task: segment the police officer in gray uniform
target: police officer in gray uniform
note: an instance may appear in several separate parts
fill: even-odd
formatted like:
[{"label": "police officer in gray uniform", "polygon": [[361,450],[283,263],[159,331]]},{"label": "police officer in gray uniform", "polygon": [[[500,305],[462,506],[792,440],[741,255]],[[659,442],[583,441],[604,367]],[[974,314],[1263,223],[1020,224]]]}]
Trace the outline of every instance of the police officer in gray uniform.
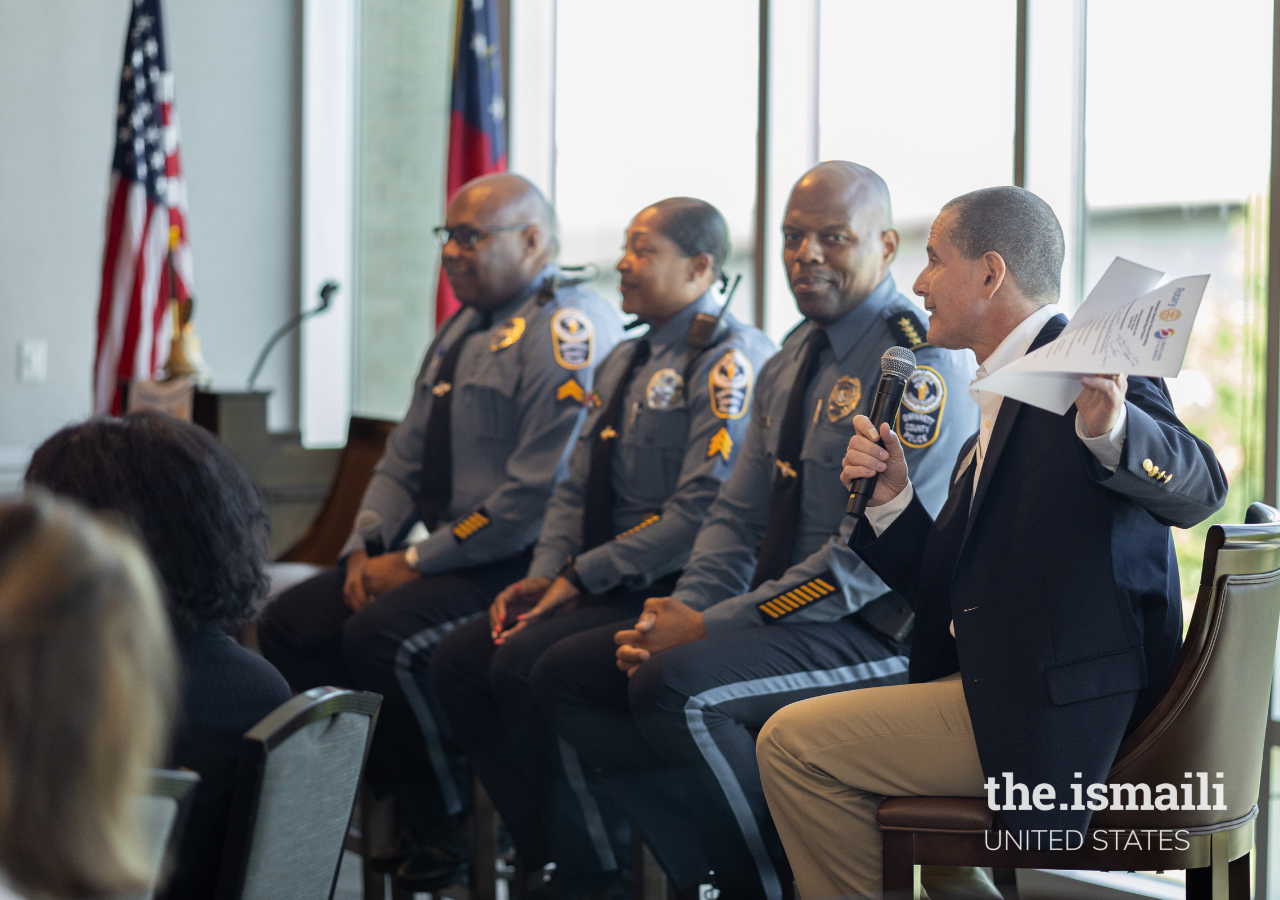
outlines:
[{"label": "police officer in gray uniform", "polygon": [[[407,416],[392,434],[364,497],[356,528],[342,552],[344,563],[286,592],[263,612],[258,630],[262,650],[298,691],[329,684],[371,690],[385,696],[367,772],[376,791],[395,791],[406,805],[409,825],[383,862],[422,891],[453,883],[465,870],[462,816],[468,791],[460,754],[451,744],[427,676],[430,653],[446,632],[484,611],[498,591],[525,573],[554,484],[567,474],[567,458],[586,414],[581,398],[592,389],[593,368],[622,337],[621,320],[610,306],[589,290],[558,286],[553,211],[535,187],[519,176],[503,174],[474,179],[455,196],[442,230],[442,266],[464,308],[442,325],[424,360]],[[410,528],[420,520],[431,532],[425,540],[402,547]]]},{"label": "police officer in gray uniform", "polygon": [[717,490],[731,471],[746,436],[749,404],[756,373],[777,348],[763,333],[724,314],[712,287],[730,250],[726,224],[717,209],[701,200],[674,197],[646,208],[633,219],[619,266],[624,309],[650,324],[647,335],[621,343],[597,368],[596,391],[583,401],[592,409],[570,464],[570,477],[556,487],[527,576],[498,596],[487,620],[470,621],[445,638],[432,658],[431,677],[453,729],[511,833],[525,866],[538,874],[546,863],[556,862],[554,894],[559,897],[600,896],[616,885],[627,860],[626,826],[609,806],[596,804],[574,750],[556,738],[539,713],[529,687],[529,672],[544,649],[564,637],[603,624],[615,629],[635,621],[648,597],[670,595]]},{"label": "police officer in gray uniform", "polygon": [[[793,189],[783,226],[784,258],[793,292],[806,319],[790,336],[761,372],[743,453],[712,507],[672,597],[649,599],[637,625],[618,633],[608,625],[564,639],[543,654],[533,672],[535,695],[558,733],[576,747],[640,828],[661,862],[697,845],[704,856],[699,879],[713,878],[726,897],[779,897],[790,874],[763,795],[755,759],[753,734],[775,710],[796,700],[835,691],[906,682],[910,610],[848,547],[847,496],[838,478],[855,414],[869,410],[880,378],[880,357],[891,345],[909,347],[918,359],[898,426],[913,469],[927,485],[919,495],[930,510],[944,503],[951,460],[977,426],[978,410],[965,391],[974,367],[970,355],[929,347],[920,310],[898,292],[887,269],[897,249],[886,186],[874,172],[851,163],[831,162],[806,173]],[[667,870],[679,888],[689,887],[689,875]]]}]

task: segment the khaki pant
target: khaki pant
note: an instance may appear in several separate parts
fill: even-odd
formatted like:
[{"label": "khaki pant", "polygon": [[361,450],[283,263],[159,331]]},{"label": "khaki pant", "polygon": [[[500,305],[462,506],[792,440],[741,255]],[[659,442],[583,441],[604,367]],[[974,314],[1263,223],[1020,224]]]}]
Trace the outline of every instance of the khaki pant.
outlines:
[{"label": "khaki pant", "polygon": [[[821,696],[786,706],[770,718],[758,736],[757,753],[764,790],[803,900],[833,897],[880,897],[882,881],[882,842],[875,816],[885,796],[985,796],[984,782],[959,673],[934,682],[863,689]],[[935,873],[940,883],[946,874],[959,895],[1001,897],[983,874],[974,869],[969,889],[956,884],[956,869]],[[927,889],[931,881],[927,869],[922,875]]]}]

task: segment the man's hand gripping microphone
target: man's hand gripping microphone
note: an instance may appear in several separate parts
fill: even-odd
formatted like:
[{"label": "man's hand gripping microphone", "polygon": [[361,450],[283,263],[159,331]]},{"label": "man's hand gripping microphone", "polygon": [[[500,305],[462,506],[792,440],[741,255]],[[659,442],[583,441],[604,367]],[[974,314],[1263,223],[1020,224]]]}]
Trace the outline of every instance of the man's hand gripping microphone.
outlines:
[{"label": "man's hand gripping microphone", "polygon": [[[916,366],[914,353],[905,348],[894,346],[887,349],[881,359],[882,374],[869,418],[878,433],[881,425],[885,423],[892,425],[897,416],[906,385]],[[868,502],[874,492],[878,476],[857,479],[852,483],[846,513],[860,518],[864,513]]]}]

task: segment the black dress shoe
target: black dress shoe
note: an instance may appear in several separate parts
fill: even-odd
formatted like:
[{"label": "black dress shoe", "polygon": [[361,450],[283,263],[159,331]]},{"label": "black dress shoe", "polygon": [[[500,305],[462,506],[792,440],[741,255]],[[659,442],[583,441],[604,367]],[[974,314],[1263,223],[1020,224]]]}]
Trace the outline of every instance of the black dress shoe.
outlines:
[{"label": "black dress shoe", "polygon": [[468,875],[468,866],[466,852],[452,842],[429,843],[420,848],[406,859],[396,871],[396,877],[404,888],[412,891],[433,893],[444,887],[466,882]]},{"label": "black dress shoe", "polygon": [[418,850],[418,843],[409,828],[402,828],[398,833],[393,843],[384,849],[366,856],[366,864],[375,871],[385,873],[395,872],[400,866]]}]

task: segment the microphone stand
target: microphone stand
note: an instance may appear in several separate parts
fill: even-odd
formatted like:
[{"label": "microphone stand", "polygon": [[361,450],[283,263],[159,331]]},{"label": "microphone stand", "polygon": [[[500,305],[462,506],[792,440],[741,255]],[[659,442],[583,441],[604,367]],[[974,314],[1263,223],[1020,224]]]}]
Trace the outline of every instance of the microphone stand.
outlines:
[{"label": "microphone stand", "polygon": [[324,283],[319,290],[320,304],[316,308],[296,315],[291,318],[272,335],[260,353],[248,379],[247,388],[252,390],[262,367],[271,351],[279,340],[296,328],[306,319],[324,311],[329,307],[333,295],[339,289],[339,285],[336,281],[330,280]]}]

